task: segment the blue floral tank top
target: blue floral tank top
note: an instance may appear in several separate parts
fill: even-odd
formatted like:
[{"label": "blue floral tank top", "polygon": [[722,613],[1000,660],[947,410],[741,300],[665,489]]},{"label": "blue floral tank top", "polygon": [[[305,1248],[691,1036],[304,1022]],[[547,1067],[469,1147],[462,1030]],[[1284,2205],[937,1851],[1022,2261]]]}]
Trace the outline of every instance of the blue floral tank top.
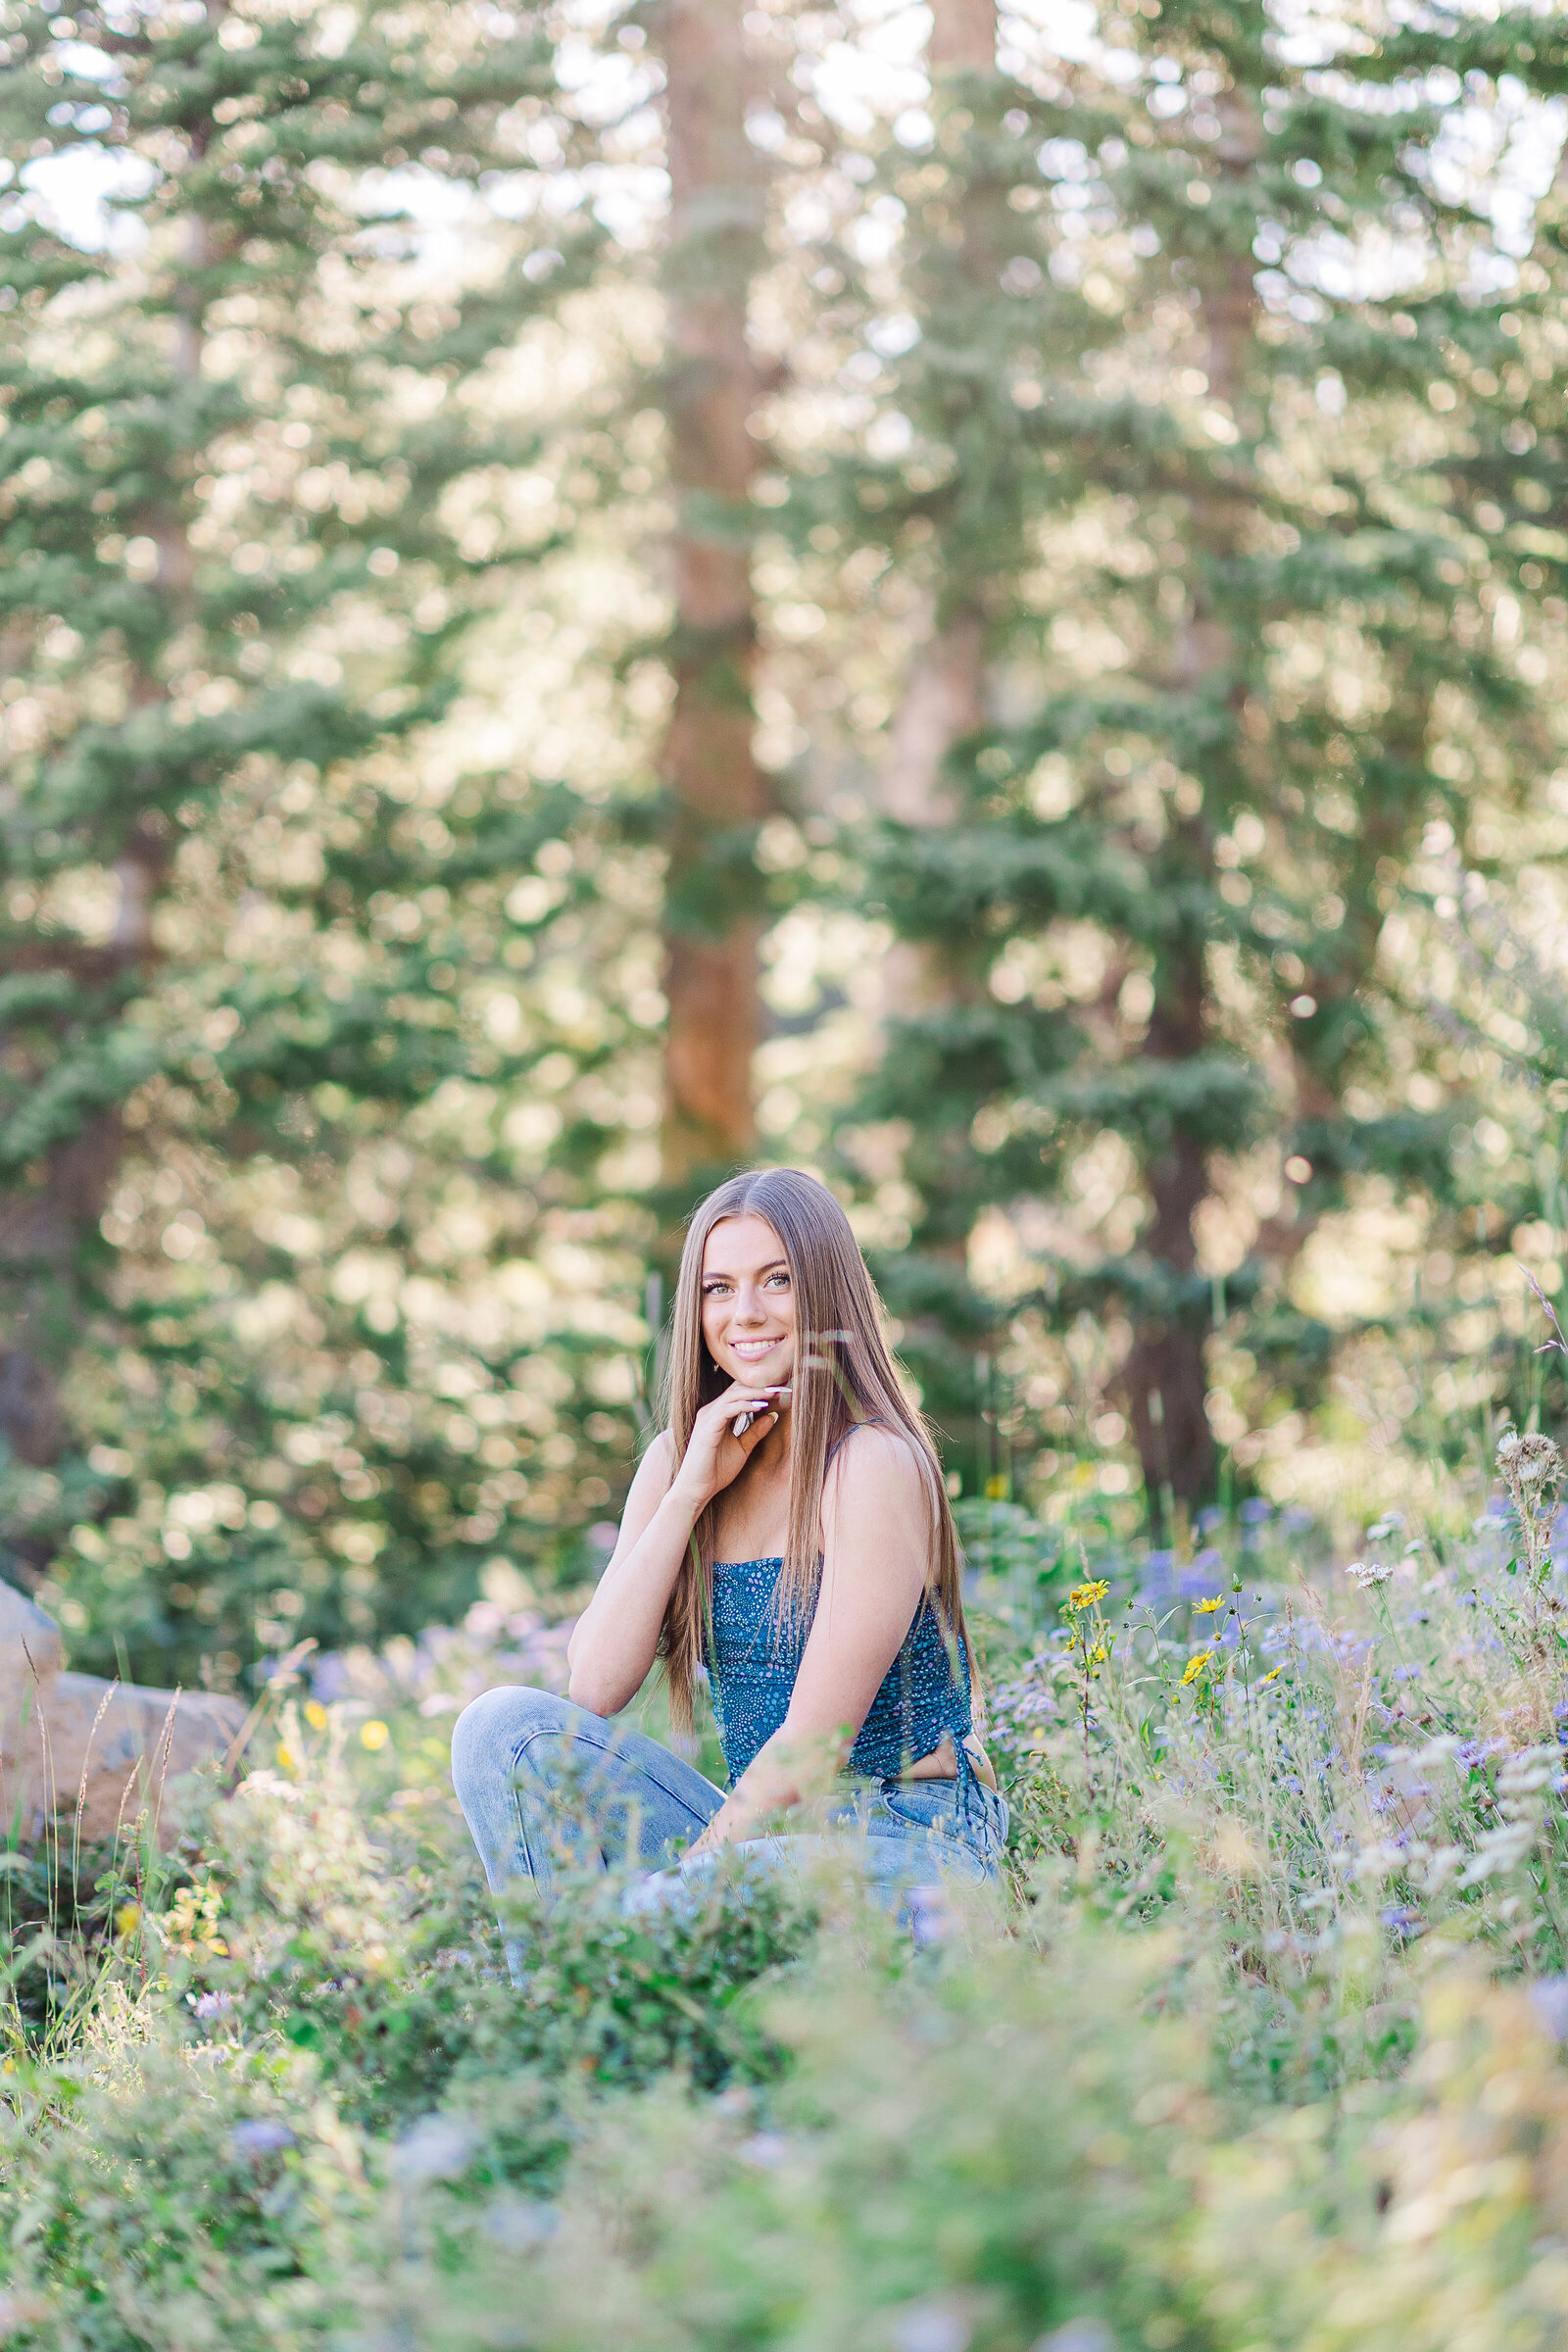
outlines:
[{"label": "blue floral tank top", "polygon": [[[710,1633],[705,1648],[719,1736],[732,1788],[760,1749],[784,1722],[810,1626],[781,1626],[773,1606],[782,1558],[714,1564]],[[969,1672],[961,1644],[950,1643],[929,1594],[922,1598],[901,1649],[876,1693],[844,1770],[851,1774],[891,1780],[937,1747],[945,1734],[951,1734],[963,1772],[963,1741],[971,1729]]]}]

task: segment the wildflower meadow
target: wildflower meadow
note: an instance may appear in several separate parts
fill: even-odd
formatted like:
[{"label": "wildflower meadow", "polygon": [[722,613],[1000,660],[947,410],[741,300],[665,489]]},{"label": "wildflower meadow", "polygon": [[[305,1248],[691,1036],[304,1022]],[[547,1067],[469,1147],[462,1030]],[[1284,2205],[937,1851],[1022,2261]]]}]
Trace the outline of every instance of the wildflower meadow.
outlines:
[{"label": "wildflower meadow", "polygon": [[[13,1857],[0,2196],[6,2341],[43,2346],[889,2346],[889,2352],[987,2352],[1555,2345],[1568,2316],[1560,2201],[1568,2157],[1568,1861],[1562,1801],[1568,1690],[1559,1451],[1543,1434],[1504,1429],[1485,1508],[1466,1525],[1391,1509],[1365,1527],[1357,1559],[1311,1556],[1312,1530],[1266,1506],[1210,1526],[1188,1554],[1112,1544],[1067,1493],[1049,1526],[1001,1499],[965,1506],[974,1625],[985,1656],[987,1734],[1014,1812],[1004,1887],[934,1890],[902,1928],[864,1900],[851,1857],[805,1881],[731,1868],[680,1910],[626,1905],[626,1875],[576,1875],[549,1913],[512,1899],[499,1926],[446,1779],[450,1724],[467,1695],[506,1679],[561,1684],[566,1620],[511,1571],[454,1628],[319,1662],[283,1658],[258,1709],[239,1785],[183,1785],[177,1832],[144,1817],[115,1848],[79,1858]],[[519,1990],[500,1964],[502,1925],[525,1956]]]}]

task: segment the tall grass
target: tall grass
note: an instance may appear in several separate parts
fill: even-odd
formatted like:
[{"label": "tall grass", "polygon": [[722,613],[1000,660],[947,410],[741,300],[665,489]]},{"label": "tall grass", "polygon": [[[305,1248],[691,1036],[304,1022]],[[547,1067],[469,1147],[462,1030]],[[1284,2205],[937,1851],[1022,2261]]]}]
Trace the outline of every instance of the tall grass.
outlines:
[{"label": "tall grass", "polygon": [[1559,2206],[1568,2152],[1562,1731],[1568,1689],[1556,1449],[1533,1431],[1500,1439],[1497,1498],[1466,1534],[1384,1514],[1337,1563],[1305,1526],[1252,1509],[1181,1555],[1129,1556],[1110,1532],[995,1504],[970,1538],[992,1743],[1014,1806],[1006,1885],[926,1908],[919,1949],[834,1873],[803,1887],[725,1873],[685,1912],[628,1910],[617,1879],[579,1877],[552,1912],[518,1911],[528,1977],[515,1993],[445,1774],[452,1714],[487,1681],[558,1675],[562,1632],[524,1595],[480,1604],[464,1627],[278,1677],[238,1791],[195,1790],[172,1852],[144,1851],[139,1905],[123,1869],[50,1930],[73,1999],[30,2008],[19,1993],[32,1922],[16,1917],[0,2158],[7,2340],[43,2346],[622,2347],[843,2347],[843,2352],[1226,2352],[1555,2346],[1568,2314]]}]

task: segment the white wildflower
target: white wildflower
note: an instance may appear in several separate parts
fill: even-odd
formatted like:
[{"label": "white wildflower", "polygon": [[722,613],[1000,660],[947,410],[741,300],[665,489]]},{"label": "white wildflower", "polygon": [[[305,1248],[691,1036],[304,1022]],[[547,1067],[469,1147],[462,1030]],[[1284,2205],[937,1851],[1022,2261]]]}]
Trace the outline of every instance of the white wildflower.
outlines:
[{"label": "white wildflower", "polygon": [[520,2252],[536,2247],[554,2235],[558,2226],[558,2215],[552,2207],[538,2200],[513,2195],[496,2198],[484,2210],[480,2224],[486,2235],[509,2252]]},{"label": "white wildflower", "polygon": [[1524,1449],[1523,1442],[1516,1431],[1510,1428],[1504,1431],[1497,1443],[1495,1458],[1498,1468],[1504,1471],[1515,1462]]},{"label": "white wildflower", "polygon": [[1104,2322],[1097,2316],[1086,2316],[1073,2319],[1037,2340],[1032,2352],[1112,2352],[1113,2339]]},{"label": "white wildflower", "polygon": [[395,2180],[407,2184],[457,2178],[467,2167],[477,2143],[477,2135],[470,2126],[455,2117],[432,2113],[419,2118],[392,2149],[389,2167]]},{"label": "white wildflower", "polygon": [[965,2352],[973,2330],[963,2313],[945,2300],[931,2299],[908,2305],[894,2321],[890,2331],[898,2352]]},{"label": "white wildflower", "polygon": [[1467,1859],[1465,1849],[1458,1845],[1445,1845],[1434,1850],[1427,1860],[1421,1877],[1425,1891],[1430,1895],[1439,1893]]},{"label": "white wildflower", "polygon": [[1531,1794],[1555,1785],[1562,1771],[1562,1756],[1555,1746],[1528,1748],[1511,1755],[1501,1767],[1498,1777],[1498,1792],[1508,1797]]},{"label": "white wildflower", "polygon": [[1413,1861],[1424,1857],[1424,1847],[1409,1849],[1391,1842],[1382,1842],[1361,1850],[1354,1859],[1355,1876],[1364,1882],[1379,1883],[1407,1869]]},{"label": "white wildflower", "polygon": [[1493,1878],[1507,1875],[1526,1859],[1539,1834],[1539,1824],[1526,1820],[1503,1823],[1484,1834],[1479,1840],[1475,1852],[1458,1876],[1456,1883],[1462,1889]]},{"label": "white wildflower", "polygon": [[1346,1573],[1363,1591],[1373,1589],[1389,1581],[1395,1572],[1391,1564],[1378,1561],[1356,1561],[1348,1564]]}]

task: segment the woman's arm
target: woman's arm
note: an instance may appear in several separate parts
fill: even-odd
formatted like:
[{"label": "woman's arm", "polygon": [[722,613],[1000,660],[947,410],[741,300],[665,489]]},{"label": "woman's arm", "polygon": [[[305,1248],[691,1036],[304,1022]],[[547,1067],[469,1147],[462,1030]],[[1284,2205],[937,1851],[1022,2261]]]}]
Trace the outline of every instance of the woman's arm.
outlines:
[{"label": "woman's arm", "polygon": [[696,1855],[753,1835],[767,1816],[826,1788],[850,1751],[880,1686],[908,1633],[929,1575],[933,1516],[918,1459],[907,1441],[884,1429],[866,1427],[848,1438],[830,1468],[822,1505],[823,1568],[817,1606],[784,1723],[762,1747],[691,1851]]},{"label": "woman's arm", "polygon": [[628,1496],[614,1551],[589,1603],[573,1629],[567,1647],[569,1698],[601,1716],[614,1714],[635,1695],[653,1663],[667,1603],[700,1509],[688,1511],[686,1497],[672,1492],[675,1468],[669,1432],[659,1435],[638,1467]]},{"label": "woman's arm", "polygon": [[[649,1449],[633,1480],[614,1551],[567,1644],[568,1696],[577,1704],[604,1717],[616,1713],[636,1695],[654,1663],[665,1612],[697,1523],[714,1494],[726,1487],[778,1423],[771,1392],[737,1386],[699,1412],[684,1458],[676,1468],[672,1439],[665,1431]],[[734,1436],[733,1422],[748,1406],[760,1416],[741,1437]]]}]

